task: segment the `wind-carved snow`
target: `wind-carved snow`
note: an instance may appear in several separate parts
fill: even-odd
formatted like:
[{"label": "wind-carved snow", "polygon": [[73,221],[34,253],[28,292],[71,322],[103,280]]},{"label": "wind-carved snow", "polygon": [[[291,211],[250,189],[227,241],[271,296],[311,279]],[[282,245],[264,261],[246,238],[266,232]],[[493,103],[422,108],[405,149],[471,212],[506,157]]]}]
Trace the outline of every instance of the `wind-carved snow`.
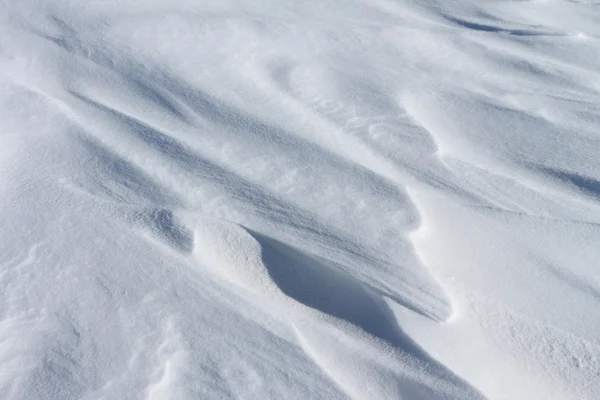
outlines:
[{"label": "wind-carved snow", "polygon": [[[380,296],[364,287],[351,276],[284,244],[263,236],[253,234],[232,223],[201,219],[196,230],[195,258],[217,277],[250,293],[274,314],[279,315],[294,327],[301,345],[320,367],[352,398],[366,399],[371,398],[454,398],[477,397],[460,379],[433,360],[398,328],[392,312]],[[342,335],[347,337],[341,344],[337,338]]]},{"label": "wind-carved snow", "polygon": [[[215,276],[250,293],[274,314],[279,315],[294,327],[300,344],[321,368],[352,398],[394,398],[406,396],[413,398],[455,398],[476,397],[475,393],[449,371],[434,361],[399,329],[393,314],[381,297],[364,287],[351,276],[282,243],[251,233],[232,223],[201,219],[196,230],[197,246],[193,253],[202,266],[206,266]],[[338,337],[345,334],[347,343],[340,343]],[[348,352],[349,343],[354,350]]]},{"label": "wind-carved snow", "polygon": [[598,41],[599,11],[593,2],[439,2],[435,1],[277,2],[196,1],[86,2],[27,0],[0,5],[0,184],[3,190],[0,211],[0,399],[195,399],[200,398],[297,399],[597,399],[600,394],[599,298],[600,176]]}]

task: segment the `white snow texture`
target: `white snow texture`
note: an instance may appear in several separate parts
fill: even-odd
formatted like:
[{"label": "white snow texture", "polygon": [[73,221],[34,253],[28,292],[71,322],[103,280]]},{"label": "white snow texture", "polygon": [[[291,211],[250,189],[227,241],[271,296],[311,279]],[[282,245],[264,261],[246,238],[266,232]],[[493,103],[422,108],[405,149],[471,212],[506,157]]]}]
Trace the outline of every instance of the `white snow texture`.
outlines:
[{"label": "white snow texture", "polygon": [[362,399],[367,400],[600,399],[600,2],[593,0],[1,0],[0,17],[0,400]]}]

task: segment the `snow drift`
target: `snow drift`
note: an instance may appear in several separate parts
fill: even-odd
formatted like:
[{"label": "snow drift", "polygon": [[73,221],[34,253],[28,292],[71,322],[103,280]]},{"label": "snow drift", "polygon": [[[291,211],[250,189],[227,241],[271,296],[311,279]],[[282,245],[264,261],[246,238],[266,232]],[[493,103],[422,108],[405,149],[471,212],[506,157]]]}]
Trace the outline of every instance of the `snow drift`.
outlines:
[{"label": "snow drift", "polygon": [[0,370],[0,397],[4,399],[501,399],[596,399],[600,397],[600,156],[600,8],[593,1],[312,1],[118,1],[25,0],[0,3]]}]

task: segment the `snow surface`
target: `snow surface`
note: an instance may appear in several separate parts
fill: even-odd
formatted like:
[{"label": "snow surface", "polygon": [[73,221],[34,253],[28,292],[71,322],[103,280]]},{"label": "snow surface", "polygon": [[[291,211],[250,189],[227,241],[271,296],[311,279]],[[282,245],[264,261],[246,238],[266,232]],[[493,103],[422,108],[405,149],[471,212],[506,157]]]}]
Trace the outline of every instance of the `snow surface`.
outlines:
[{"label": "snow surface", "polygon": [[592,0],[343,0],[129,0],[0,0],[0,399],[484,399],[600,399],[600,2]]}]

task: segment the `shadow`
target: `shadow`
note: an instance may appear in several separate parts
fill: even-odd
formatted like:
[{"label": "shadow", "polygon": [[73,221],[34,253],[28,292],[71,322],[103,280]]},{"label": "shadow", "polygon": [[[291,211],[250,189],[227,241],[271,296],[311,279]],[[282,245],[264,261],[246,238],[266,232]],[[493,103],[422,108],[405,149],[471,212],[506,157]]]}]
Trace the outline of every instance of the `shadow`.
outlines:
[{"label": "shadow", "polygon": [[281,242],[253,231],[247,230],[261,246],[262,260],[272,280],[285,295],[311,308],[336,318],[344,320],[376,338],[384,341],[403,352],[421,361],[446,379],[472,391],[474,398],[483,398],[468,383],[432,357],[400,329],[399,325],[392,311],[381,296],[365,287],[361,282],[341,269],[331,262],[306,253]]},{"label": "shadow", "polygon": [[369,334],[404,350],[420,358],[428,358],[421,348],[400,330],[396,319],[392,311],[380,295],[370,289],[356,278],[341,269],[332,262],[306,253],[281,242],[253,231],[247,230],[261,245],[263,262],[269,272],[270,277],[284,294],[309,307],[337,318],[342,319],[358,327]]},{"label": "shadow", "polygon": [[582,294],[591,298],[596,303],[600,304],[600,291],[584,278],[579,276],[566,268],[562,268],[556,265],[548,264],[546,269],[557,279],[561,281],[572,289]]},{"label": "shadow", "polygon": [[585,195],[590,197],[594,197],[600,199],[600,181],[593,178],[566,171],[548,167],[535,167],[540,171],[554,179],[557,179],[570,185],[573,186]]},{"label": "shadow", "polygon": [[461,19],[455,17],[445,16],[445,19],[467,29],[485,32],[496,33],[503,33],[516,36],[564,36],[566,35],[557,32],[539,31],[528,29],[514,29],[504,28],[496,26],[478,23],[473,22]]},{"label": "shadow", "polygon": [[[94,196],[107,195],[118,202],[128,204],[138,204],[140,200],[147,203],[174,206],[180,206],[180,201],[176,196],[135,165],[129,162],[91,137],[80,135],[76,135],[77,140],[88,154],[90,161],[84,165],[84,171],[95,184],[91,185],[87,182],[79,184],[86,192]],[[97,193],[99,189],[105,193]]]},{"label": "shadow", "polygon": [[183,252],[192,252],[194,246],[193,233],[177,220],[171,210],[163,209],[156,209],[149,214],[149,225],[161,238],[171,246],[176,249]]}]

